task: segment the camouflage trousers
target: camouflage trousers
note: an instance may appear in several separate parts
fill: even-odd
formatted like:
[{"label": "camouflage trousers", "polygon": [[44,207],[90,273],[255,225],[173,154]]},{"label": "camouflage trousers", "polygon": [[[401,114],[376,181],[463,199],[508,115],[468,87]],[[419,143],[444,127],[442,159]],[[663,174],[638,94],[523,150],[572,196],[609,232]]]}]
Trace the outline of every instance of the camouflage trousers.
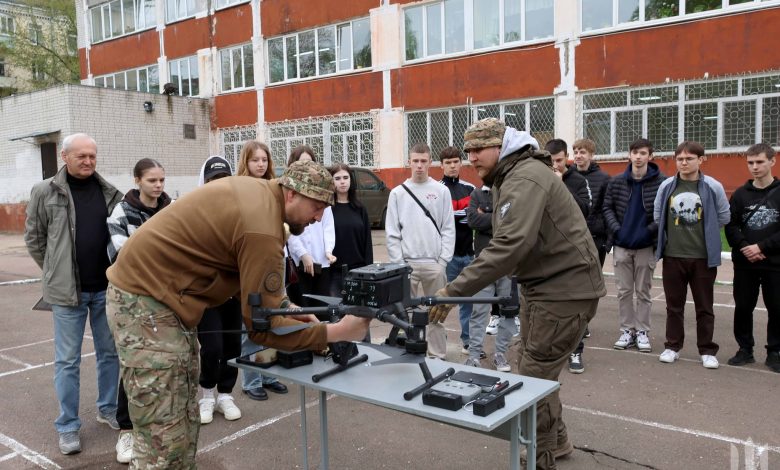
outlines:
[{"label": "camouflage trousers", "polygon": [[185,328],[172,310],[152,297],[128,293],[109,284],[106,295],[108,322],[113,334],[121,366],[121,374],[128,399],[129,414],[132,422],[134,443],[131,469],[143,469],[196,468],[195,458],[199,428],[199,416],[197,400],[199,357],[196,330]]}]

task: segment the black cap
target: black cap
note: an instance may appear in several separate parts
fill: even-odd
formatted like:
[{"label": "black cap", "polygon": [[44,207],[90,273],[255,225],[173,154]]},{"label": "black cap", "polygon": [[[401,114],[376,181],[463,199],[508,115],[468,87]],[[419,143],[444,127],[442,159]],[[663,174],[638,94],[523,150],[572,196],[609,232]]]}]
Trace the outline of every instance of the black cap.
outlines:
[{"label": "black cap", "polygon": [[224,158],[218,156],[214,156],[207,159],[204,169],[204,183],[220,175],[227,176],[231,176],[232,174],[229,164]]}]

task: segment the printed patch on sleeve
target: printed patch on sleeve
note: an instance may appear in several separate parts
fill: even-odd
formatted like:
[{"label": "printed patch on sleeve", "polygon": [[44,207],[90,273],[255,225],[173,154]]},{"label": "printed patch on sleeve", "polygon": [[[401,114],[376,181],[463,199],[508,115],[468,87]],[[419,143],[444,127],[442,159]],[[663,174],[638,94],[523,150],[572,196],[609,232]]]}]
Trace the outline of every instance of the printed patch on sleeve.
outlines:
[{"label": "printed patch on sleeve", "polygon": [[281,288],[282,284],[282,275],[276,272],[272,272],[267,274],[264,280],[264,285],[265,289],[269,292],[276,292]]},{"label": "printed patch on sleeve", "polygon": [[511,203],[509,202],[506,203],[500,207],[500,218],[503,219],[510,207]]}]

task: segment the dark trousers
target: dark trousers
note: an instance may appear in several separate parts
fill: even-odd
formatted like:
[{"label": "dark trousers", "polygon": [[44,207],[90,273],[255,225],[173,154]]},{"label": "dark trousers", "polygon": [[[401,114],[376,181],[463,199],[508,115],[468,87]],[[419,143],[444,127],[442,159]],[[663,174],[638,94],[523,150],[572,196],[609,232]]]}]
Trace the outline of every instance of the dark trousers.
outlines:
[{"label": "dark trousers", "polygon": [[133,430],[133,425],[129,413],[128,404],[128,400],[123,381],[120,375],[118,394],[116,418],[119,424],[120,430]]},{"label": "dark trousers", "polygon": [[697,328],[697,347],[700,355],[714,355],[718,352],[719,346],[713,342],[714,324],[715,319],[713,309],[714,283],[717,273],[717,267],[708,268],[706,259],[697,259],[664,257],[662,270],[663,276],[663,285],[667,307],[666,334],[665,348],[679,352],[683,347],[685,334],[684,329],[684,310],[687,297],[688,285],[690,286],[695,308]]},{"label": "dark trousers", "polygon": [[[228,366],[227,361],[241,355],[241,332],[242,319],[240,302],[236,298],[232,298],[218,307],[206,309],[198,327],[198,338],[201,346],[200,351],[201,364],[199,382],[201,387],[210,389],[216,386],[218,393],[230,393],[235,385],[238,375],[238,368]],[[227,330],[238,331],[238,333],[210,333],[219,330]]]},{"label": "dark trousers", "polygon": [[[527,301],[525,292],[521,297],[520,322],[521,339],[518,351],[518,374],[538,378],[557,381],[571,351],[583,335],[588,323],[596,313],[599,299],[555,302],[547,301]],[[537,468],[545,470],[556,468],[553,451],[568,442],[567,430],[562,417],[562,404],[557,390],[537,403],[536,415],[537,445]]]},{"label": "dark trousers", "polygon": [[780,351],[780,271],[756,269],[747,269],[743,270],[737,269],[734,273],[733,295],[735,303],[734,318],[734,325],[733,329],[735,338],[740,348],[752,351],[755,344],[753,333],[753,313],[758,300],[759,288],[761,289],[768,314],[767,333],[767,343],[766,348],[768,352]]},{"label": "dark trousers", "polygon": [[288,295],[291,301],[299,306],[305,307],[325,305],[318,301],[304,297],[304,294],[309,294],[326,296],[330,295],[330,268],[322,268],[320,273],[313,276],[307,273],[299,266],[298,271],[298,282],[288,286]]},{"label": "dark trousers", "polygon": [[[600,240],[594,238],[594,242],[596,245],[600,262],[602,269],[604,264],[606,255],[606,248],[604,242]],[[573,352],[575,354],[582,354],[584,350],[584,342],[585,336],[584,336],[588,329],[584,332],[582,337],[576,348]]]}]

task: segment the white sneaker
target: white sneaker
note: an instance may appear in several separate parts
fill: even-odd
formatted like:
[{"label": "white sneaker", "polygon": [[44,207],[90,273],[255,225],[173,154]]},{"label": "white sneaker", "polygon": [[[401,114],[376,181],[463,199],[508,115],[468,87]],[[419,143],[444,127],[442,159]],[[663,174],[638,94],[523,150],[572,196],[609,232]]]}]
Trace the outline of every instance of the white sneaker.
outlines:
[{"label": "white sneaker", "polygon": [[635,338],[637,347],[640,352],[651,352],[652,348],[648,337],[646,331],[638,331]]},{"label": "white sneaker", "polygon": [[216,407],[216,411],[223,414],[226,420],[232,421],[241,418],[241,412],[239,408],[235,405],[233,397],[226,394],[222,395],[221,393],[217,400]]},{"label": "white sneaker", "polygon": [[624,329],[626,330],[621,330],[621,335],[618,340],[614,343],[613,348],[620,350],[624,350],[631,347],[635,345],[636,339],[633,333],[628,329]]},{"label": "white sneaker", "polygon": [[502,353],[494,353],[493,364],[497,371],[506,372],[511,372],[511,367],[508,362],[504,354]]},{"label": "white sneaker", "polygon": [[719,367],[719,363],[716,357],[712,355],[702,355],[701,357],[703,366],[706,368],[711,369],[716,369]]},{"label": "white sneaker", "polygon": [[661,353],[659,357],[659,361],[665,363],[672,363],[676,361],[679,357],[679,353],[670,349],[666,349]]},{"label": "white sneaker", "polygon": [[513,335],[513,337],[516,337],[520,335],[520,322],[519,317],[515,316],[514,318],[514,322],[516,327],[516,331]]},{"label": "white sneaker", "polygon": [[204,398],[199,401],[200,423],[205,424],[211,423],[213,420],[213,414],[215,406],[215,400],[212,398]]},{"label": "white sneaker", "polygon": [[133,438],[132,431],[123,431],[119,433],[119,438],[115,447],[116,451],[116,459],[118,463],[128,464],[132,460]]},{"label": "white sneaker", "polygon": [[486,333],[489,335],[496,335],[498,331],[498,326],[500,321],[500,317],[497,315],[492,315],[490,319],[489,323],[486,329]]}]

